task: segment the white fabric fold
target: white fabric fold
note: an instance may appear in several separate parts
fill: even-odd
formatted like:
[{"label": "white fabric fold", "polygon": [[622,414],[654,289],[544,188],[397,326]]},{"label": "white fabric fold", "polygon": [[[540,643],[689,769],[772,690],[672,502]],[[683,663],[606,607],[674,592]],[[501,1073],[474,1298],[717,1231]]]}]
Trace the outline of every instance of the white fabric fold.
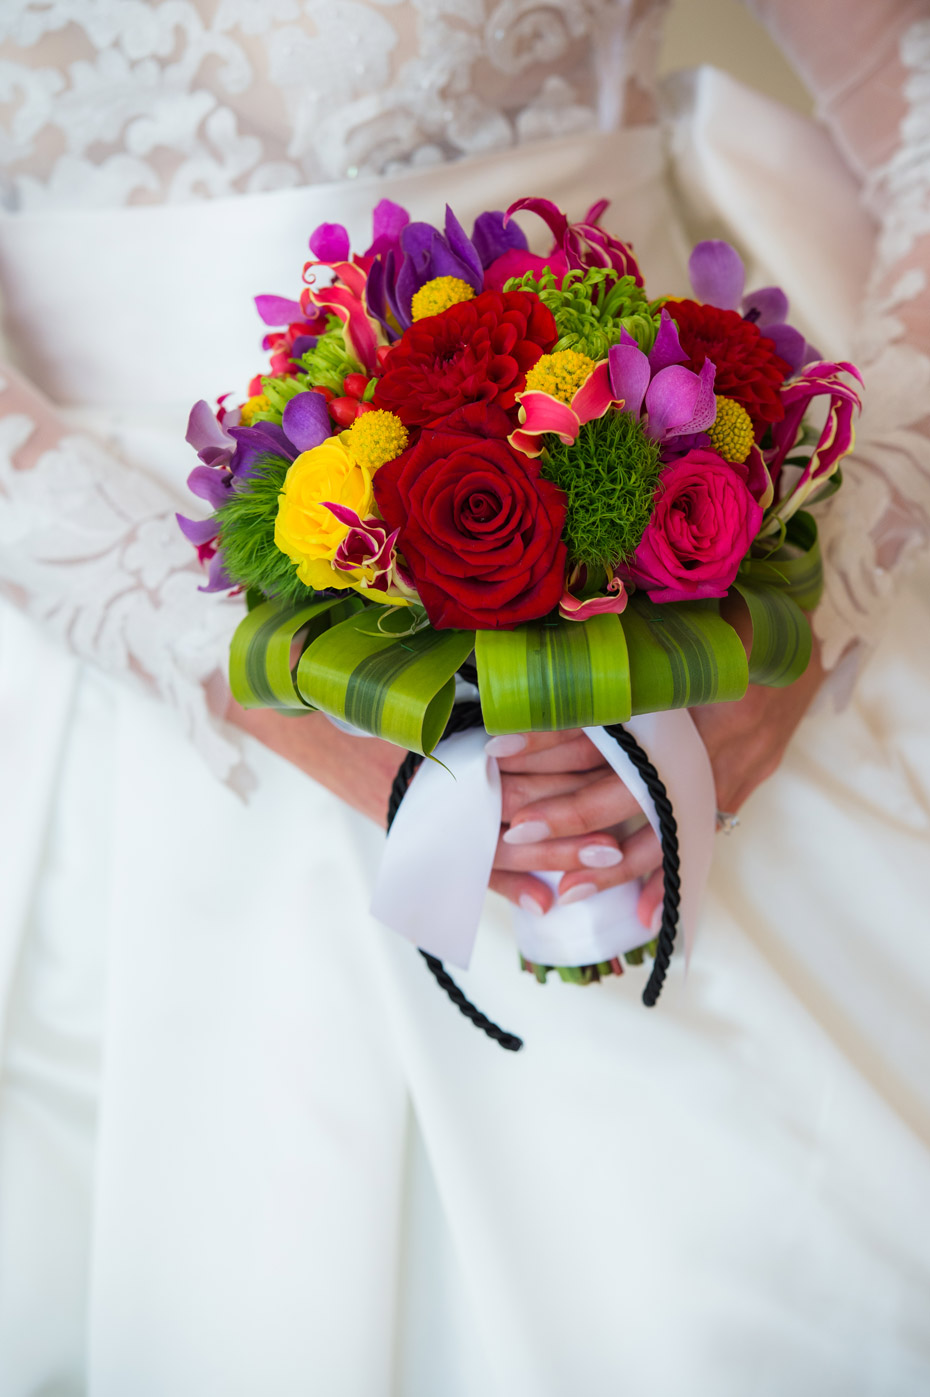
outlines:
[{"label": "white fabric fold", "polygon": [[[373,916],[429,953],[466,970],[471,959],[501,823],[501,787],[498,763],[485,752],[486,732],[481,728],[447,738],[436,748],[436,761],[423,763],[411,783],[388,836],[372,902]],[[639,716],[625,724],[660,773],[677,820],[682,887],[681,920],[686,951],[690,953],[713,850],[715,803],[713,776],[705,747],[688,712],[680,710]],[[522,956],[535,963],[574,966],[607,961],[642,944],[648,936],[637,916],[641,880],[633,880],[574,904],[553,907],[544,917],[516,909],[513,925]],[[645,783],[629,757],[602,727],[584,729],[639,804],[658,835],[658,815]],[[563,873],[536,874],[555,891]]]}]

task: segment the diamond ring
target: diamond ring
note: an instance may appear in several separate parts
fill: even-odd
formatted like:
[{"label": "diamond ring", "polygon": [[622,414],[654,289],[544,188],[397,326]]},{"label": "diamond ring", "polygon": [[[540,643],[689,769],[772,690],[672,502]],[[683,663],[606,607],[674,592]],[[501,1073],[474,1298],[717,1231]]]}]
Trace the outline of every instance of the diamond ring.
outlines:
[{"label": "diamond ring", "polygon": [[718,810],[716,812],[716,829],[728,835],[740,824],[740,814]]}]

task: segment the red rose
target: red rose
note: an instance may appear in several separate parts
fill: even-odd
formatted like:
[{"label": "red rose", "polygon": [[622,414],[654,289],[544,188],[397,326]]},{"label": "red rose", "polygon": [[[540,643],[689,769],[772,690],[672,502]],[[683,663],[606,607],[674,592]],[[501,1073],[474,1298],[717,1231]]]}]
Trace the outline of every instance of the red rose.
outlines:
[{"label": "red rose", "polygon": [[490,289],[439,314],[415,322],[386,356],[373,400],[375,407],[394,411],[408,427],[426,426],[467,403],[496,401],[503,409],[513,407],[517,393],[523,389],[527,371],[554,346],[558,334],[552,314],[533,293],[518,291],[504,293]]},{"label": "red rose", "polygon": [[761,524],[763,511],[745,482],[746,470],[723,460],[716,452],[695,448],[661,472],[653,514],[630,562],[619,571],[646,591],[653,601],[663,603],[725,596]]},{"label": "red rose", "polygon": [[755,324],[742,318],[738,313],[689,300],[670,301],[667,308],[678,327],[681,348],[689,357],[686,367],[697,373],[707,358],[716,366],[714,393],[732,398],[746,408],[759,438],[767,425],[781,420],[785,412],[780,396],[781,386],[790,373],[790,365],[776,353],[774,342],[763,335]]},{"label": "red rose", "polygon": [[418,442],[393,461],[381,466],[372,478],[376,502],[389,529],[400,529],[397,547],[405,557],[432,625],[437,628],[488,629],[511,627],[544,616],[557,606],[563,590],[566,550],[560,538],[565,516],[564,494],[540,476],[537,462],[514,450],[506,439],[513,427],[503,409],[473,403],[421,432]]}]

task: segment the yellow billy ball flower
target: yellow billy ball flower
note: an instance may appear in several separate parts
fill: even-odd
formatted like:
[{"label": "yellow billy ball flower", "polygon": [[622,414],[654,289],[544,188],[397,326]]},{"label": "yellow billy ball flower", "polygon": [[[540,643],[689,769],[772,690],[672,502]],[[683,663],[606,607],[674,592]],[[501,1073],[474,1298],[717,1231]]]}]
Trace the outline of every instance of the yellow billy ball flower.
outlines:
[{"label": "yellow billy ball flower", "polygon": [[241,425],[247,426],[251,425],[257,413],[267,411],[270,407],[270,402],[266,395],[263,393],[250,397],[240,408],[241,420]]},{"label": "yellow billy ball flower", "polygon": [[398,456],[407,446],[409,435],[407,428],[395,414],[389,411],[378,409],[358,415],[347,434],[349,448],[358,463],[373,473],[382,465]]},{"label": "yellow billy ball flower", "polygon": [[586,355],[570,349],[544,354],[528,372],[526,378],[526,390],[543,392],[569,405],[577,391],[583,384],[595,367],[595,361]]},{"label": "yellow billy ball flower", "polygon": [[754,429],[749,415],[743,406],[734,400],[725,396],[718,396],[716,419],[708,431],[711,447],[726,460],[735,463],[745,462],[754,443]]},{"label": "yellow billy ball flower", "polygon": [[[372,511],[371,473],[357,462],[341,437],[332,437],[316,447],[298,456],[289,469],[280,495],[275,527],[275,545],[296,564],[298,577],[309,587],[318,589],[334,586],[334,572],[330,561],[347,532],[347,526],[341,523],[325,505],[330,502],[343,505],[364,518]],[[347,576],[343,585],[353,585]]]},{"label": "yellow billy ball flower", "polygon": [[475,290],[470,284],[461,279],[449,276],[444,276],[430,280],[413,295],[411,303],[411,314],[414,321],[439,314],[456,304],[471,300],[475,297]]}]

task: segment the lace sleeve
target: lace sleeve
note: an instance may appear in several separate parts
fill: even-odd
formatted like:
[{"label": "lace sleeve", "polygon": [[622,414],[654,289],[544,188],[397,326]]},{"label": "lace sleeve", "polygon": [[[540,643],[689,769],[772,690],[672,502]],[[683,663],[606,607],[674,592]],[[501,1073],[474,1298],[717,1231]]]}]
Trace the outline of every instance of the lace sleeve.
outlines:
[{"label": "lace sleeve", "polygon": [[892,590],[893,576],[930,538],[930,290],[930,16],[926,0],[876,0],[852,5],[842,0],[750,0],[752,5],[816,96],[817,111],[862,183],[864,200],[878,227],[875,262],[864,297],[855,357],[862,368],[867,389],[854,455],[844,465],[844,487],[823,511],[821,531],[827,565],[827,588],[816,622],[828,667],[858,641],[873,641]]},{"label": "lace sleeve", "polygon": [[3,364],[0,368],[0,590],[81,657],[117,675],[128,676],[175,707],[214,773],[232,780],[240,757],[232,729],[218,716],[226,698],[222,675],[229,638],[242,611],[240,602],[196,593],[203,576],[174,519],[175,504],[165,488],[87,435],[71,431],[49,403],[16,372]]}]

